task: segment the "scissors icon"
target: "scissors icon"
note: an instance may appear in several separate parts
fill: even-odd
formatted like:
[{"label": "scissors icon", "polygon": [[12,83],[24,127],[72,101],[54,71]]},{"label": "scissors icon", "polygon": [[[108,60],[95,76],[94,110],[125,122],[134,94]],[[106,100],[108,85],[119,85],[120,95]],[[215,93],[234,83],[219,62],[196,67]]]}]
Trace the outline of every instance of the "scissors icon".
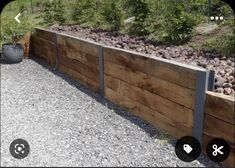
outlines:
[{"label": "scissors icon", "polygon": [[220,146],[218,149],[218,147],[215,143],[212,147],[214,150],[212,154],[213,156],[217,156],[218,153],[222,155],[225,154],[220,150],[223,149],[224,146]]}]

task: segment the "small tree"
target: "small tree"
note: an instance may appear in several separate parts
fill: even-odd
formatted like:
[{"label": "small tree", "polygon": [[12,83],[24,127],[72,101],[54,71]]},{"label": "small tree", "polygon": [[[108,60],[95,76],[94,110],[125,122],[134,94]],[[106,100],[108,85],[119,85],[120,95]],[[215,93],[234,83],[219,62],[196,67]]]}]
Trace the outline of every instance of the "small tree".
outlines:
[{"label": "small tree", "polygon": [[1,44],[7,42],[15,43],[26,33],[32,30],[35,25],[30,21],[28,17],[23,14],[22,14],[20,19],[21,21],[21,23],[16,22],[16,21],[8,16],[4,16],[2,19],[4,20],[1,25]]},{"label": "small tree", "polygon": [[102,5],[101,15],[102,15],[105,22],[109,24],[111,30],[116,30],[114,31],[120,30],[121,26],[122,26],[123,16],[121,5],[122,5],[119,0],[113,1],[108,0],[104,0],[103,4]]},{"label": "small tree", "polygon": [[130,31],[131,34],[141,35],[145,35],[149,34],[147,27],[147,25],[146,20],[150,11],[149,10],[148,4],[147,4],[146,0],[127,0],[127,2],[126,3],[129,8],[130,12],[135,18],[133,25],[131,26],[129,31]]},{"label": "small tree", "polygon": [[182,43],[190,39],[192,35],[195,25],[196,27],[197,22],[193,15],[192,15],[188,13],[184,12],[184,6],[182,2],[177,2],[173,3],[173,2],[169,4],[168,5],[166,9],[167,11],[165,14],[166,19],[163,24],[164,28],[164,32],[163,39],[164,40],[167,42],[178,44]]},{"label": "small tree", "polygon": [[64,5],[62,0],[55,0],[51,1],[48,1],[44,3],[44,11],[45,13],[43,17],[45,22],[46,23],[50,25],[51,24],[57,23],[62,24],[66,21],[65,20],[63,13],[64,13]]},{"label": "small tree", "polygon": [[100,6],[100,0],[78,0],[80,1],[75,1],[74,6],[72,10],[72,18],[74,22],[79,24],[86,23],[90,25],[91,26],[99,26],[100,22],[99,10]]}]

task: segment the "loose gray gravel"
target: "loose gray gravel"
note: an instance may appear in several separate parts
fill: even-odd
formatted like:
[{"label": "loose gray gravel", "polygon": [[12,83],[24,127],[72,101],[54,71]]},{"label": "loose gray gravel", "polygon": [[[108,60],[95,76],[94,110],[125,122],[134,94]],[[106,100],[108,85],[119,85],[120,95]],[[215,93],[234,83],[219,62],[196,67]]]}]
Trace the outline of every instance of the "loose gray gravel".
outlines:
[{"label": "loose gray gravel", "polygon": [[[10,65],[1,63],[1,166],[104,166],[183,166],[187,167],[196,166],[219,166],[202,155],[195,162],[187,163],[179,160],[174,153],[174,148],[175,140],[166,134],[154,128],[139,118],[134,116],[130,113],[118,107],[70,79],[65,75],[56,72],[35,60],[24,60],[22,63]],[[18,138],[23,138],[29,142],[31,149],[29,156],[21,160],[14,159],[9,152],[9,146],[12,141]]]}]

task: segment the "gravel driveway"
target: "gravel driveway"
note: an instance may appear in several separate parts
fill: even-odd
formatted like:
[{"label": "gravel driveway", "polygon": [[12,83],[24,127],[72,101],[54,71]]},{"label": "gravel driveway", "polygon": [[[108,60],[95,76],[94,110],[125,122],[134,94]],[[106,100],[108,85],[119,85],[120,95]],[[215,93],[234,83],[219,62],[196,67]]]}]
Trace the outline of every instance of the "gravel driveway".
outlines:
[{"label": "gravel driveway", "polygon": [[[12,65],[1,64],[1,166],[187,166],[219,166],[214,163],[204,156],[200,156],[198,160],[188,163],[179,160],[174,153],[174,145],[175,141],[161,131],[155,129],[142,120],[121,109],[77,83],[71,80],[66,76],[54,71],[35,60],[25,60],[21,63]],[[27,157],[21,160],[14,159],[9,152],[9,146],[12,141],[18,138],[22,138],[29,142],[31,148],[30,153]]]}]

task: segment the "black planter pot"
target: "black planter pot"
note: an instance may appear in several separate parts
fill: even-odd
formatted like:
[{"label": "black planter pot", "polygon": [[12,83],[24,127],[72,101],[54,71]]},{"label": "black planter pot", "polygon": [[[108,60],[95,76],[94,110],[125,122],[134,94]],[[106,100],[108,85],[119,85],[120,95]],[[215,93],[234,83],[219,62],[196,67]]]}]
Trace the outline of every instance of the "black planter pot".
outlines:
[{"label": "black planter pot", "polygon": [[14,44],[12,43],[6,43],[2,45],[2,54],[5,62],[8,63],[18,63],[22,61],[24,54],[24,50],[23,46],[19,43]]}]

